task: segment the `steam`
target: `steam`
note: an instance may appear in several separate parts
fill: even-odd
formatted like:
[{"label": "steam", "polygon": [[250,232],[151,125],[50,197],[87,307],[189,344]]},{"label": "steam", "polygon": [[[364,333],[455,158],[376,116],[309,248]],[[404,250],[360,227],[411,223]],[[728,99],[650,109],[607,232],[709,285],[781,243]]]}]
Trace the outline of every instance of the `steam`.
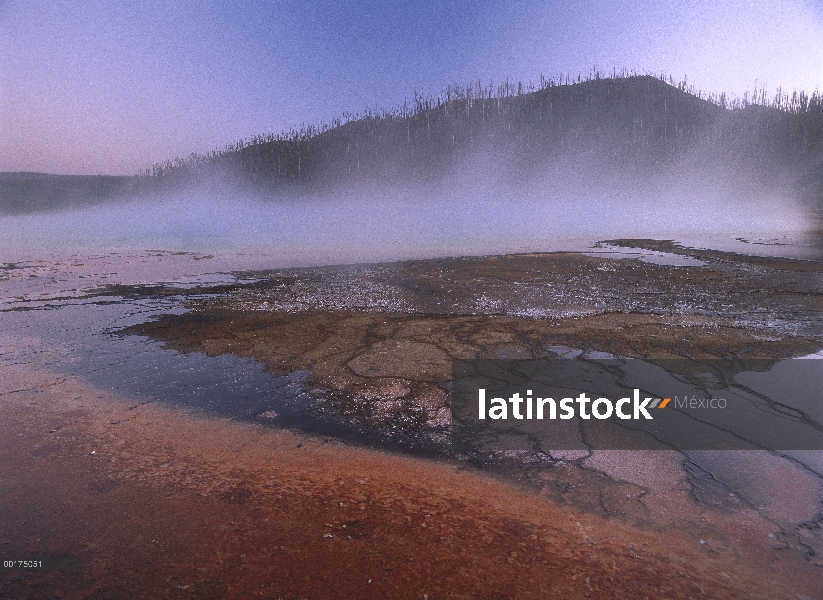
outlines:
[{"label": "steam", "polygon": [[431,187],[395,188],[374,185],[303,196],[254,197],[237,192],[191,191],[171,197],[143,199],[62,211],[0,218],[0,239],[6,251],[14,249],[90,249],[122,248],[209,252],[265,252],[276,257],[277,266],[343,263],[510,252],[549,251],[615,237],[693,238],[700,235],[749,236],[775,236],[808,230],[806,210],[788,191],[761,188],[742,177],[718,171],[685,172],[679,165],[649,181],[634,181],[632,177],[603,172],[598,165],[558,164],[529,179],[518,182],[506,168],[493,168],[478,154],[461,165],[456,174]]}]

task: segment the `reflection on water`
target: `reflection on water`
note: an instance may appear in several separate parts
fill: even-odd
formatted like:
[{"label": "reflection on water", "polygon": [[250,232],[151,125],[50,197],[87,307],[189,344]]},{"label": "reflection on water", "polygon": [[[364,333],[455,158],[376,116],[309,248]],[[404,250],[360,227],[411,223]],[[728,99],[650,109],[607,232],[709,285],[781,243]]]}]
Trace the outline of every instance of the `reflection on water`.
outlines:
[{"label": "reflection on water", "polygon": [[127,397],[134,406],[156,401],[176,406],[192,408],[226,418],[249,420],[263,424],[297,429],[371,444],[379,442],[381,437],[335,418],[327,418],[323,410],[314,405],[324,392],[306,385],[308,371],[295,371],[282,377],[266,371],[262,364],[252,359],[240,358],[228,354],[212,357],[196,352],[186,353],[164,350],[162,344],[141,337],[119,335],[118,329],[145,321],[155,315],[181,313],[180,298],[156,299],[127,299],[91,297],[40,300],[0,311],[1,344],[0,364],[26,364],[59,373],[80,377],[97,387]]}]

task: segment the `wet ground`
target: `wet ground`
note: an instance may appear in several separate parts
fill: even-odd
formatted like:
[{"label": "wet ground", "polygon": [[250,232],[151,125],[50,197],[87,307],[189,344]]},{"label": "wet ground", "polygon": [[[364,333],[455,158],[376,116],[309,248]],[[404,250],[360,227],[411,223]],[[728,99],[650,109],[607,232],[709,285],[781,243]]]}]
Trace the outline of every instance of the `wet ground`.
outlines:
[{"label": "wet ground", "polygon": [[[305,374],[306,389],[300,401],[300,411],[327,422],[338,421],[418,448],[437,447],[450,423],[449,400],[452,360],[614,356],[647,359],[780,359],[812,353],[823,347],[823,263],[684,249],[667,242],[617,240],[587,253],[559,253],[434,260],[359,266],[248,272],[241,277],[255,282],[231,287],[186,290],[157,287],[109,287],[106,293],[140,298],[170,294],[199,294],[184,304],[190,311],[122,329],[119,333],[147,335],[172,349],[252,358],[263,363],[270,372],[282,375]],[[295,412],[287,405],[261,410],[256,416],[275,420]]]},{"label": "wet ground", "polygon": [[[798,558],[776,534],[776,528],[745,509],[730,516],[712,512],[698,530],[682,520],[683,505],[668,503],[669,515],[640,528],[585,512],[449,466],[356,448],[325,439],[210,418],[153,403],[136,406],[73,378],[5,367],[2,394],[4,443],[0,448],[3,514],[0,535],[3,556],[75,556],[83,561],[79,571],[2,572],[0,594],[4,598],[547,598],[743,598],[814,597],[820,585],[816,567]],[[659,455],[653,458],[672,473],[674,465]]]},{"label": "wet ground", "polygon": [[[271,597],[585,597],[816,597],[823,581],[821,521],[822,452],[595,451],[475,462],[448,452],[451,359],[588,356],[781,359],[818,352],[823,346],[823,262],[691,249],[653,240],[613,240],[589,251],[437,260],[359,266],[245,271],[209,266],[212,257],[161,253],[90,257],[81,262],[7,264],[3,272],[2,343],[3,511],[10,516],[0,530],[2,554],[71,554],[84,558],[81,573],[0,574],[8,597],[52,597],[62,589],[70,597],[235,597],[259,593]],[[415,459],[364,449],[364,445],[412,453]],[[146,267],[123,275],[125,262]],[[428,520],[436,514],[444,520],[433,529]]]}]

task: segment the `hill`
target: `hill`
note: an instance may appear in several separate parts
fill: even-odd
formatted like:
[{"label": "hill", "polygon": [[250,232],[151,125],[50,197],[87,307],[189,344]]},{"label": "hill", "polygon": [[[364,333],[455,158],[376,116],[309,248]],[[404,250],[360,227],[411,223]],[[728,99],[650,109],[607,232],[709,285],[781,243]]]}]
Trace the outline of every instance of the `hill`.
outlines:
[{"label": "hill", "polygon": [[554,198],[570,193],[592,198],[634,196],[641,192],[648,198],[722,190],[723,194],[754,201],[762,193],[775,198],[786,196],[823,208],[823,100],[819,94],[766,97],[731,102],[724,96],[706,98],[685,86],[649,76],[595,77],[587,81],[562,83],[542,80],[538,90],[519,85],[450,87],[437,98],[416,95],[413,104],[315,127],[241,141],[212,152],[157,164],[138,177],[49,175],[34,173],[0,173],[0,214],[18,214],[108,202],[119,198],[170,193],[201,187],[268,197],[280,195],[345,191],[400,191],[443,196],[456,191],[465,196],[482,191],[549,195]]},{"label": "hill", "polygon": [[649,75],[594,80],[568,85],[549,84],[534,92],[503,85],[496,90],[477,88],[451,88],[439,99],[417,97],[414,106],[373,114],[347,122],[241,142],[203,156],[195,155],[153,167],[153,180],[188,184],[216,177],[242,185],[268,189],[285,187],[314,190],[343,185],[436,185],[477,168],[487,175],[491,170],[499,183],[514,186],[542,177],[615,178],[638,181],[680,170],[706,172],[722,178],[733,174],[763,182],[790,181],[808,197],[823,200],[823,106],[819,95],[786,97],[728,106],[724,97],[708,100]]}]

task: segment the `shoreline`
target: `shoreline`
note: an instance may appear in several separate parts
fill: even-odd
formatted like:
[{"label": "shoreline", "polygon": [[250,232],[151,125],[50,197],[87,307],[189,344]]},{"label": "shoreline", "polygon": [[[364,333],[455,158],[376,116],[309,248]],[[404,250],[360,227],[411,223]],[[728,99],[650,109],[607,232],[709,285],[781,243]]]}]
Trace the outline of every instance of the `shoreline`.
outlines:
[{"label": "shoreline", "polygon": [[[564,597],[630,598],[663,593],[668,597],[781,597],[787,588],[813,597],[821,569],[795,555],[769,549],[767,531],[740,528],[752,515],[721,528],[730,539],[701,538],[673,522],[667,527],[635,527],[561,506],[506,484],[444,465],[361,449],[334,442],[202,416],[151,403],[135,406],[74,378],[6,366],[2,393],[3,448],[4,518],[0,538],[4,555],[80,555],[84,566],[80,572],[4,572],[0,580],[2,595],[51,595],[61,589],[64,598],[111,595],[222,596],[340,595],[363,597],[526,597],[559,594]],[[706,523],[707,532],[723,523]]]}]

